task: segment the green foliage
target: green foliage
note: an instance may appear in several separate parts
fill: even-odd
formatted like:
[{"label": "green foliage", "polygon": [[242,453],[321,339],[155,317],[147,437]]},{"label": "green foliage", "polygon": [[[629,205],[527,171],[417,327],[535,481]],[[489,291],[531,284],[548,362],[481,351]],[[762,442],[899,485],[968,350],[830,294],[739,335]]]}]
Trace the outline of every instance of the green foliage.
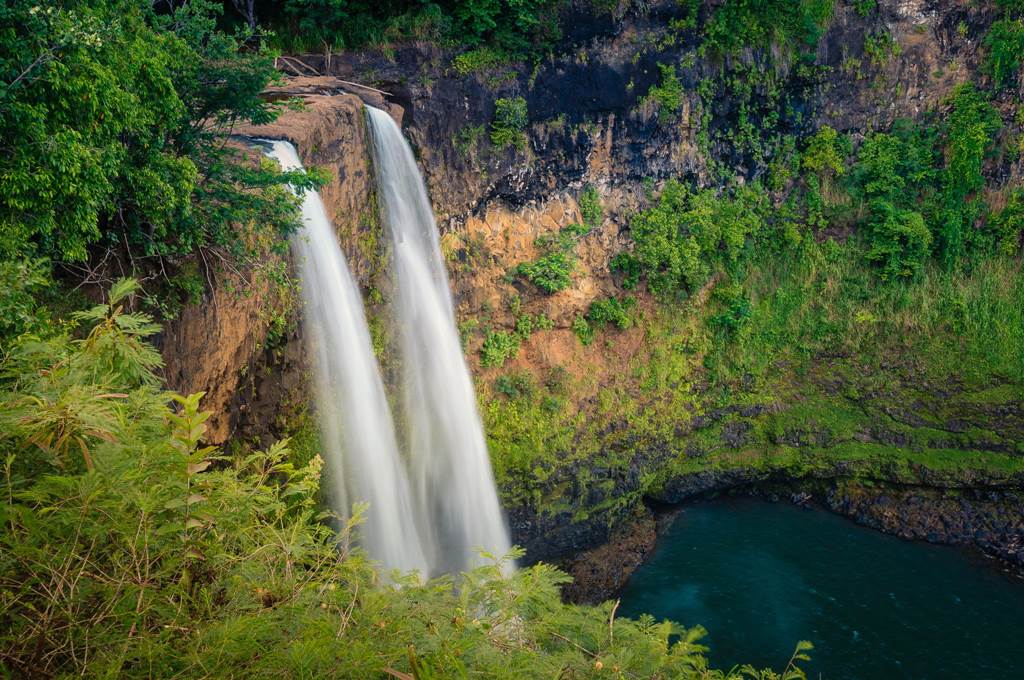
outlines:
[{"label": "green foliage", "polygon": [[904,119],[895,123],[890,133],[872,133],[866,137],[857,154],[857,161],[852,171],[853,189],[856,197],[863,200],[881,199],[901,205],[913,205],[927,199],[935,190],[940,174],[938,167],[940,159],[936,129],[923,126],[915,125]]},{"label": "green foliage", "polygon": [[[521,263],[511,270],[510,274],[522,276],[546,293],[551,294],[564,290],[572,285],[572,274],[575,268],[575,245],[578,240],[589,233],[590,228],[577,224],[570,224],[563,228],[556,234],[546,234],[537,238],[535,244],[545,254],[534,261]],[[595,216],[594,210],[592,205],[589,209],[591,218]]]},{"label": "green foliage", "polygon": [[1024,61],[1024,20],[1004,18],[994,22],[985,38],[984,44],[987,51],[985,57],[983,69],[992,79],[997,88],[1003,88],[1011,85],[1017,76]]},{"label": "green foliage", "polygon": [[877,68],[883,68],[894,58],[898,56],[901,52],[901,48],[898,42],[897,43],[890,33],[884,31],[865,36],[864,51],[872,65]]},{"label": "green foliage", "polygon": [[747,298],[741,285],[734,283],[730,285],[721,286],[715,290],[714,297],[721,307],[721,311],[709,318],[709,324],[712,328],[721,332],[728,338],[734,338],[749,320],[752,315],[751,301]]},{"label": "green foliage", "polygon": [[45,333],[47,329],[48,314],[45,308],[39,303],[38,294],[52,286],[49,271],[49,263],[43,260],[8,260],[0,262],[0,352],[3,351],[8,341],[24,333]]},{"label": "green foliage", "polygon": [[246,243],[236,226],[254,223],[270,232],[286,234],[298,224],[284,187],[287,182],[303,183],[303,173],[284,175],[269,167],[251,168],[224,141],[224,135],[238,122],[264,123],[274,119],[277,106],[260,98],[260,93],[275,76],[272,57],[239,49],[250,35],[231,36],[215,29],[219,4],[197,0],[160,14],[133,0],[123,0],[44,7],[27,0],[16,0],[0,10],[3,34],[0,44],[0,138],[5,147],[0,159],[0,254],[5,258],[42,255],[56,260],[84,261],[90,247],[124,247],[133,257],[178,257],[208,246],[244,251]]},{"label": "green foliage", "polygon": [[985,96],[967,84],[956,89],[951,97],[952,109],[947,121],[946,166],[943,176],[940,225],[937,231],[937,246],[940,258],[947,267],[957,265],[963,256],[981,205],[976,195],[984,186],[982,167],[986,155],[993,145],[995,134],[1002,125],[1001,117]]},{"label": "green foliage", "polygon": [[1021,246],[1021,239],[1024,234],[1024,189],[1019,188],[1012,193],[1007,203],[1000,212],[991,217],[988,224],[991,241],[991,246],[994,251],[1005,256],[1011,256],[1017,253]]},{"label": "green foliage", "polygon": [[547,294],[551,294],[564,290],[572,285],[572,274],[575,267],[574,257],[569,253],[560,250],[547,254],[532,262],[520,263],[514,271]]},{"label": "green foliage", "polygon": [[851,152],[849,137],[839,135],[834,129],[828,126],[824,126],[808,139],[801,161],[803,169],[809,173],[805,179],[806,188],[807,220],[811,226],[819,229],[827,226],[829,221],[829,212],[836,200],[835,195],[837,191],[835,184],[836,178],[840,177],[846,172],[846,159]]},{"label": "green foliage", "polygon": [[[933,379],[945,385],[952,374],[970,385],[989,386],[1007,380],[1024,381],[1024,324],[1024,298],[1019,297],[1024,281],[1020,263],[1010,258],[979,258],[970,272],[948,272],[933,262],[925,261],[915,278],[894,285],[861,264],[863,245],[852,239],[845,244],[805,242],[800,250],[761,259],[757,268],[750,268],[743,286],[752,314],[734,343],[715,343],[717,380],[738,380],[742,375],[770,376],[777,362],[793,361],[806,365],[822,352],[855,358],[853,373],[886,376],[879,363],[904,362],[913,367],[914,380]],[[797,374],[784,379],[806,384]],[[834,367],[831,361],[822,365],[831,373]]]},{"label": "green foliage", "polygon": [[529,399],[534,395],[535,387],[532,377],[529,372],[523,371],[519,371],[510,374],[498,376],[495,380],[494,386],[496,391],[501,394],[510,399]]},{"label": "green foliage", "polygon": [[511,58],[506,54],[491,47],[485,46],[463,52],[456,56],[452,65],[457,73],[464,76],[474,73],[484,71],[508,63]]},{"label": "green foliage", "polygon": [[593,341],[595,337],[595,331],[584,315],[577,315],[574,319],[571,328],[583,346],[589,346]]},{"label": "green foliage", "polygon": [[580,195],[578,202],[581,215],[588,230],[592,230],[596,229],[600,226],[603,216],[603,208],[601,202],[600,194],[594,186],[588,185]]},{"label": "green foliage", "polygon": [[978,195],[984,185],[983,164],[1001,124],[999,114],[984,95],[968,84],[956,89],[949,99],[950,110],[943,127],[915,125],[899,120],[890,132],[869,135],[860,148],[852,173],[851,192],[866,204],[870,260],[882,265],[883,276],[888,279],[910,276],[917,272],[928,255],[929,243],[944,266],[959,266],[970,247],[988,248],[985,233],[974,228],[984,209]]},{"label": "green foliage", "polygon": [[[735,265],[748,241],[760,231],[766,199],[760,186],[737,189],[732,196],[720,196],[711,189],[692,194],[681,183],[671,180],[664,186],[656,205],[635,215],[630,224],[630,233],[635,245],[632,253],[652,293],[664,301],[685,291],[693,291],[705,281],[714,267]],[[620,265],[631,266],[630,260],[619,260]]]},{"label": "green foliage", "polygon": [[833,0],[736,0],[718,6],[705,26],[703,48],[719,54],[737,54],[745,47],[766,48],[773,45],[786,49],[815,45],[832,19],[834,7]]},{"label": "green foliage", "polygon": [[538,54],[551,47],[561,34],[553,4],[550,0],[524,0],[516,2],[509,0],[460,0],[454,4],[454,14],[458,21],[457,41],[473,46],[485,41],[492,43],[500,50],[521,55]]},{"label": "green foliage", "polygon": [[623,330],[633,327],[634,320],[631,313],[636,304],[635,298],[627,297],[622,299],[610,297],[591,302],[585,319],[593,326],[600,328],[610,323]]},{"label": "green foliage", "polygon": [[800,158],[796,151],[796,140],[794,135],[785,135],[781,139],[776,152],[769,163],[766,173],[767,174],[766,185],[771,192],[780,192],[784,190],[791,179],[798,174],[800,166]]},{"label": "green foliage", "polygon": [[474,126],[468,126],[459,130],[454,137],[453,142],[456,149],[463,157],[468,156],[472,150],[476,148],[484,134],[484,126],[482,124]]},{"label": "green foliage", "polygon": [[896,209],[890,202],[879,199],[872,202],[870,206],[871,216],[868,223],[870,247],[866,255],[867,260],[881,265],[882,280],[912,277],[920,271],[928,255],[932,239],[931,233],[922,215],[916,211]]},{"label": "green foliage", "polygon": [[854,0],[855,11],[862,17],[867,17],[877,9],[877,0]]},{"label": "green foliage", "polygon": [[849,140],[846,136],[841,136],[830,126],[824,125],[807,140],[806,146],[801,158],[802,167],[821,176],[838,176],[843,174],[845,170],[845,161],[851,150]]},{"label": "green foliage", "polygon": [[517,334],[504,331],[487,331],[481,349],[481,364],[485,367],[502,367],[506,361],[518,353],[520,346],[520,338]]},{"label": "green foliage", "polygon": [[271,39],[290,52],[330,49],[338,50],[401,39],[447,41],[455,34],[457,21],[450,13],[433,2],[411,5],[402,2],[366,3],[359,0],[287,0],[283,3],[257,1],[257,16],[271,18],[270,26],[276,30]]},{"label": "green foliage", "polygon": [[295,19],[297,27],[311,39],[315,38],[328,43],[337,43],[339,47],[345,47],[346,41],[342,37],[344,28],[350,17],[347,8],[348,2],[344,0],[286,0],[285,4],[286,12]]},{"label": "green foliage", "polygon": [[807,58],[796,63],[790,77],[784,78],[777,69],[766,67],[763,63],[734,59],[727,60],[724,73],[716,79],[704,78],[697,87],[701,102],[701,115],[698,145],[712,163],[710,170],[722,185],[732,181],[737,162],[749,168],[759,168],[768,165],[772,174],[768,176],[769,187],[775,191],[796,171],[796,141],[791,131],[804,128],[803,102],[814,96],[813,90],[824,71]]},{"label": "green foliage", "polygon": [[675,66],[658,63],[660,74],[660,81],[658,85],[652,86],[644,98],[644,102],[654,102],[661,118],[668,121],[675,121],[683,105],[684,89],[677,75]]},{"label": "green foliage", "polygon": [[620,252],[610,259],[610,267],[611,271],[623,274],[622,287],[628,290],[632,290],[638,285],[643,272],[643,268],[640,261],[632,254],[628,252]]},{"label": "green foliage", "polygon": [[504,148],[510,146],[520,149],[525,148],[527,141],[524,131],[528,123],[527,101],[521,97],[513,98],[498,98],[495,103],[495,113],[490,129],[490,138],[493,144],[499,148]]}]

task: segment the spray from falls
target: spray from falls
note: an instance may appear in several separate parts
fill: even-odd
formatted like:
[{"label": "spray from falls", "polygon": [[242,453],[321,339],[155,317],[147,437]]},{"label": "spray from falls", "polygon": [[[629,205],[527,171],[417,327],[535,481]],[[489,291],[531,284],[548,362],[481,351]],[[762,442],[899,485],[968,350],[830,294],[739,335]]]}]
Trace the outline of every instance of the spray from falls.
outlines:
[{"label": "spray from falls", "polygon": [[395,291],[393,312],[401,357],[403,421],[421,530],[433,573],[454,572],[480,564],[480,550],[499,557],[508,553],[510,542],[498,498],[472,383],[459,342],[446,270],[441,255],[437,228],[424,184],[411,151],[397,124],[382,110],[366,108],[373,139],[373,157],[383,220],[391,236]]},{"label": "spray from falls", "polygon": [[[317,191],[306,192],[302,205],[303,226],[292,239],[300,276],[305,306],[306,337],[313,360],[319,420],[324,457],[330,468],[332,504],[345,515],[355,501],[370,504],[360,533],[361,541],[368,554],[387,568],[428,573],[429,566],[414,518],[414,501],[396,440],[393,422],[379,368],[373,351],[361,298]],[[270,155],[286,170],[302,168],[294,147],[286,141],[271,141]]]}]

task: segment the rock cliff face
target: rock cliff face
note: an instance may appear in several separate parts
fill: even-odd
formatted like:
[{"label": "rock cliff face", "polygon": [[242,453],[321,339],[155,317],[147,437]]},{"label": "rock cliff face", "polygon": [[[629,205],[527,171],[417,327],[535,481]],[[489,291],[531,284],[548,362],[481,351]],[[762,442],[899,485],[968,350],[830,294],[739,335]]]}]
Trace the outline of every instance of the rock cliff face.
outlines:
[{"label": "rock cliff face", "polygon": [[[160,340],[168,386],[182,393],[205,391],[204,406],[212,411],[207,434],[212,443],[224,443],[231,435],[263,441],[282,435],[286,428],[284,420],[305,410],[309,392],[306,360],[294,304],[284,305],[292,309],[287,337],[268,339],[269,324],[265,309],[280,303],[281,290],[244,272],[231,273],[220,271],[201,304],[186,307],[180,316],[167,324]],[[320,191],[357,277],[368,283],[373,275],[373,253],[366,252],[361,235],[372,230],[377,220],[373,199],[374,190],[362,98],[348,93],[331,78],[297,78],[283,88],[269,92],[268,96],[300,98],[302,110],[291,112],[273,125],[237,128],[238,141],[245,145],[258,138],[286,139],[295,145],[307,166],[329,168],[331,180]]]},{"label": "rock cliff face", "polygon": [[[322,194],[338,228],[339,238],[375,312],[384,267],[363,104],[384,107],[403,124],[426,179],[448,257],[460,320],[484,320],[494,329],[513,329],[518,312],[545,316],[554,328],[529,338],[504,370],[522,370],[540,379],[558,367],[577,377],[570,399],[579,404],[592,403],[633,357],[652,351],[641,328],[620,332],[614,346],[581,346],[570,326],[593,300],[616,292],[608,259],[624,247],[629,215],[644,205],[651,183],[678,176],[708,187],[720,182],[714,166],[723,163],[749,180],[764,174],[767,161],[723,133],[735,124],[738,109],[755,101],[754,117],[779,119],[778,134],[796,133],[826,124],[855,134],[938,109],[954,86],[978,78],[979,40],[994,17],[992,9],[954,0],[881,0],[879,11],[866,19],[845,3],[837,3],[836,17],[819,43],[814,72],[784,56],[751,50],[726,60],[697,57],[693,35],[672,27],[681,10],[675,2],[656,2],[620,17],[580,15],[570,24],[574,46],[567,54],[536,66],[508,65],[462,75],[452,62],[453,54],[432,46],[409,45],[390,52],[303,56],[301,72],[317,72],[320,77],[294,77],[272,95],[301,97],[305,109],[287,112],[273,127],[238,131],[243,135],[293,140],[307,165],[325,166],[334,177]],[[163,344],[170,386],[180,390],[208,389],[207,407],[214,409],[210,438],[223,442],[230,434],[264,440],[290,433],[289,418],[307,408],[306,370],[298,324],[271,348],[258,313],[264,290],[239,299],[219,288],[168,328]],[[527,504],[509,508],[515,541],[527,548],[529,559],[559,560],[625,535],[631,548],[616,554],[643,555],[650,520],[627,532],[622,526],[639,512],[641,481],[671,457],[672,451],[638,442],[626,468],[587,470],[603,484],[579,485],[580,469],[562,468],[544,483],[547,493],[565,496],[561,510],[541,514]],[[537,257],[537,239],[584,220],[577,198],[588,185],[598,189],[604,209],[602,220],[576,246],[578,265],[570,288],[548,296],[506,275],[511,267]],[[953,542],[970,541],[971,530],[1011,495],[1000,495],[998,502],[968,495],[936,503],[945,515],[968,506],[958,531],[909,528],[883,507],[917,502],[901,490],[876,508],[870,504],[871,491],[830,495],[830,506],[885,530]],[[677,502],[695,494],[792,475],[793,471],[737,468],[670,474],[650,501]],[[488,140],[497,98],[524,97],[530,114],[524,146],[499,148]],[[681,429],[722,428],[722,446],[739,448],[751,421],[770,416],[771,407],[750,413],[679,414]],[[702,98],[700,83],[722,78],[725,67],[771,63],[770,80],[751,80],[752,95],[742,102],[731,89]],[[678,111],[667,113],[645,95],[661,82],[660,64],[676,64],[683,92]],[[1021,398],[1015,398],[991,445],[1013,453],[1023,435]],[[1021,540],[1021,526],[1012,522],[974,542],[983,548]],[[896,418],[920,418],[921,402],[883,404],[886,394],[875,394],[869,405],[891,409]],[[885,61],[865,52],[865,37],[883,31],[895,41]],[[492,381],[497,371],[479,366],[479,336],[468,339],[467,355],[481,381]],[[898,445],[900,433],[881,422],[876,431],[859,434],[868,441]],[[781,432],[797,444],[830,446],[827,433]],[[870,473],[892,482],[921,484],[923,480],[903,470]],[[1024,485],[1018,477],[980,480],[997,491]],[[830,478],[859,474],[857,469],[816,469],[810,476]],[[990,171],[1020,178],[1022,163]],[[198,348],[216,348],[203,362],[191,361]],[[934,447],[961,442],[964,429]],[[593,562],[575,561],[573,571],[592,570]],[[637,304],[648,310],[654,303],[642,294]],[[620,497],[634,499],[624,507],[607,501]],[[621,447],[623,433],[608,430]]]}]

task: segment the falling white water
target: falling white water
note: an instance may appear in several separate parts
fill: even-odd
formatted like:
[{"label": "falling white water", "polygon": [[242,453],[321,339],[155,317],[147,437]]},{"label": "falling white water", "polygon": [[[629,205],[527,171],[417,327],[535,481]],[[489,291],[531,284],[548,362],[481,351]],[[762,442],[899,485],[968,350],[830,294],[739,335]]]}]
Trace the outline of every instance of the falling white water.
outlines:
[{"label": "falling white water", "polygon": [[501,557],[509,551],[510,541],[497,495],[474,392],[457,333],[447,275],[441,255],[436,225],[425,187],[409,147],[396,123],[383,111],[367,107],[373,139],[374,161],[383,220],[388,226],[392,240],[395,283],[394,316],[401,354],[402,378],[402,405],[413,484],[420,514],[420,528],[433,574],[459,571],[486,562],[479,557],[480,550]]},{"label": "falling white water", "polygon": [[[365,523],[359,531],[362,547],[385,567],[428,574],[429,567],[413,516],[414,508],[406,473],[398,450],[393,422],[371,343],[361,298],[317,191],[307,191],[302,206],[303,228],[292,238],[305,302],[306,337],[313,357],[319,421],[324,455],[333,479],[332,500],[336,510],[345,514],[354,502],[368,502]],[[268,141],[272,148],[268,153],[286,170],[302,168],[294,147],[286,141]]]}]

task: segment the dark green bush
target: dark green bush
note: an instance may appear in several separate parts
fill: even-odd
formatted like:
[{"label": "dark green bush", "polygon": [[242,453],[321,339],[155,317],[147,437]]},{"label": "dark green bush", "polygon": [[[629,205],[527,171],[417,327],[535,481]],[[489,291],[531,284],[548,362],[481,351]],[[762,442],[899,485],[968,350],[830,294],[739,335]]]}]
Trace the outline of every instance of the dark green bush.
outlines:
[{"label": "dark green bush", "polygon": [[[701,286],[715,266],[729,266],[736,263],[747,242],[759,232],[763,224],[762,214],[766,208],[763,190],[758,186],[737,189],[731,197],[708,189],[692,195],[681,183],[669,180],[654,206],[635,215],[630,224],[630,233],[635,245],[631,256],[638,264],[651,292],[663,300]],[[619,266],[632,267],[632,260],[625,258],[618,261]]]},{"label": "dark green bush", "polygon": [[1006,256],[1012,256],[1020,250],[1022,236],[1024,236],[1024,189],[1019,188],[1012,192],[1007,203],[1000,212],[990,217],[988,225],[991,250]]},{"label": "dark green bush", "polygon": [[854,3],[857,13],[862,17],[867,17],[877,9],[877,0],[855,0]]},{"label": "dark green bush", "polygon": [[600,195],[594,186],[588,185],[581,194],[578,201],[579,208],[585,224],[588,230],[593,230],[600,226],[603,216],[603,210]]},{"label": "dark green bush", "polygon": [[527,101],[521,97],[514,98],[499,98],[495,103],[495,112],[490,131],[490,137],[493,144],[500,148],[512,146],[518,149],[525,148],[527,141],[524,131],[528,123]]},{"label": "dark green bush", "polygon": [[572,275],[575,265],[573,256],[563,251],[557,251],[542,257],[535,261],[522,263],[516,267],[515,272],[525,278],[546,293],[551,294],[564,290],[572,285]]},{"label": "dark green bush", "polygon": [[520,348],[520,338],[517,334],[504,331],[487,331],[481,349],[481,364],[485,367],[502,367],[506,361],[517,354]]},{"label": "dark green bush", "polygon": [[632,327],[634,322],[631,313],[636,304],[635,298],[627,297],[622,299],[611,297],[600,300],[596,300],[590,304],[586,317],[587,321],[593,326],[601,328],[610,323],[622,330]]},{"label": "dark green bush", "polygon": [[733,284],[721,286],[715,290],[714,297],[721,307],[721,311],[709,318],[709,323],[712,328],[721,332],[729,338],[735,337],[740,330],[747,324],[752,315],[750,302],[741,285]]},{"label": "dark green bush", "polygon": [[984,185],[983,164],[994,143],[994,136],[1001,125],[1000,117],[985,95],[968,84],[956,89],[948,101],[950,110],[942,125],[930,126],[898,121],[890,132],[869,135],[860,148],[851,175],[850,191],[867,206],[866,226],[869,239],[869,259],[881,265],[884,278],[890,279],[909,276],[918,271],[930,247],[946,267],[957,266],[975,241],[980,248],[987,248],[984,235],[973,228],[985,209],[977,195]]},{"label": "dark green bush", "polygon": [[660,74],[660,81],[658,85],[652,86],[644,98],[644,101],[655,102],[660,117],[667,121],[675,121],[683,105],[684,89],[677,75],[675,66],[658,63]]},{"label": "dark green bush", "polygon": [[513,373],[499,376],[495,379],[494,386],[496,391],[510,399],[528,399],[532,397],[535,391],[535,387],[533,379],[531,375],[528,371],[518,371]]},{"label": "dark green bush", "polygon": [[983,205],[976,194],[984,187],[985,180],[982,171],[985,158],[994,145],[994,136],[1003,124],[999,115],[984,93],[978,91],[970,84],[965,84],[955,90],[950,100],[952,108],[946,123],[946,165],[942,177],[942,201],[936,236],[936,249],[943,264],[948,267],[957,266],[964,255],[974,233],[974,224],[981,215]]},{"label": "dark green bush", "polygon": [[718,5],[705,27],[704,49],[721,54],[736,54],[745,47],[765,48],[775,45],[783,49],[790,49],[814,45],[830,22],[833,15],[833,0],[734,0]]},{"label": "dark green bush", "polygon": [[24,333],[47,333],[49,313],[37,298],[38,294],[52,286],[49,263],[44,260],[0,260],[0,357],[8,343]]},{"label": "dark green bush", "polygon": [[994,22],[985,38],[984,44],[987,51],[983,66],[986,73],[991,76],[996,88],[1002,88],[1012,85],[1020,70],[1021,65],[1024,60],[1024,20],[1004,18]]},{"label": "dark green bush", "polygon": [[622,285],[625,289],[630,290],[634,289],[639,283],[642,273],[642,266],[640,262],[632,253],[626,252],[620,252],[611,259],[609,264],[611,271],[622,274],[623,278]]},{"label": "dark green bush", "polygon": [[0,91],[0,139],[16,141],[0,157],[0,258],[45,256],[56,261],[84,261],[92,248],[125,248],[138,267],[146,264],[146,258],[180,258],[203,248],[227,249],[237,256],[250,252],[251,239],[240,234],[239,225],[254,225],[259,231],[280,237],[298,226],[294,202],[284,187],[289,181],[308,187],[311,181],[301,173],[279,173],[272,165],[256,166],[224,143],[226,134],[238,123],[265,123],[273,120],[280,106],[259,96],[276,75],[273,56],[240,49],[249,36],[218,32],[215,21],[222,7],[209,1],[178,4],[172,13],[157,12],[133,0],[118,0],[60,5],[12,0],[0,12],[4,28],[0,44]]},{"label": "dark green bush", "polygon": [[915,211],[895,208],[891,203],[882,199],[877,199],[871,202],[868,229],[869,248],[866,259],[881,266],[881,276],[883,280],[892,280],[912,277],[921,270],[929,254],[932,241],[932,235],[922,215]]}]

